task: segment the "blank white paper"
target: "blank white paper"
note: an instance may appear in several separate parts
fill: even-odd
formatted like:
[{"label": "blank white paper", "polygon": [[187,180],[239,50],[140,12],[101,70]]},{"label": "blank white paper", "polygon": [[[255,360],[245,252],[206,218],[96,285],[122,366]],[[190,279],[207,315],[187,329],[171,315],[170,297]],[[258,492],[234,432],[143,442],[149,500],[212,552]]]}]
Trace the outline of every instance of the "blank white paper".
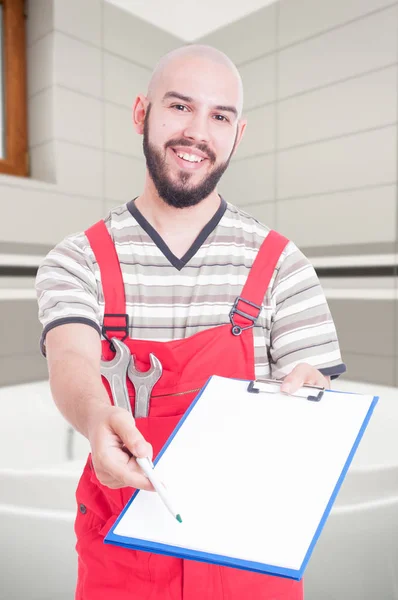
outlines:
[{"label": "blank white paper", "polygon": [[113,534],[291,569],[299,570],[372,403],[373,396],[326,392],[319,403],[281,394],[247,393],[248,382],[228,379],[214,376],[211,380],[156,465],[156,470],[168,488],[183,522],[179,523],[171,516],[156,493],[140,491],[114,529]]}]

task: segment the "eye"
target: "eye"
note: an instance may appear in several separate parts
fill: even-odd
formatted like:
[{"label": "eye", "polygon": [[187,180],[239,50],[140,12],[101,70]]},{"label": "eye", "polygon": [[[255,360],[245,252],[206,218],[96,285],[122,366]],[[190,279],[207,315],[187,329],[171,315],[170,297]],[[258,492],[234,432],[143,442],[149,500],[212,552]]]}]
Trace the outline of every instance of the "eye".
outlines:
[{"label": "eye", "polygon": [[172,105],[171,109],[172,108],[175,108],[181,112],[183,112],[185,109],[188,110],[186,106],[181,104],[176,104],[178,105]]},{"label": "eye", "polygon": [[228,118],[223,115],[219,114],[218,114],[216,115],[215,116],[216,120],[221,121],[219,122],[224,122],[222,121],[228,122]]}]

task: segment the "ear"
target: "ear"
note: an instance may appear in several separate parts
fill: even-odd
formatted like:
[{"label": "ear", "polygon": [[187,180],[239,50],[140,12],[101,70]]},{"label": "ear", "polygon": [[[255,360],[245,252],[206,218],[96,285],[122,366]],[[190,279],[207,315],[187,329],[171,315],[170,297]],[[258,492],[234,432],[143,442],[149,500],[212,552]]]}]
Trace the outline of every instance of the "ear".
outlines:
[{"label": "ear", "polygon": [[137,133],[142,135],[144,131],[144,126],[145,116],[147,111],[147,107],[150,101],[143,95],[138,95],[133,105],[132,114],[134,127]]},{"label": "ear", "polygon": [[238,123],[238,131],[236,139],[234,148],[232,154],[233,155],[235,154],[240,143],[243,137],[243,135],[247,125],[247,119],[240,119]]}]

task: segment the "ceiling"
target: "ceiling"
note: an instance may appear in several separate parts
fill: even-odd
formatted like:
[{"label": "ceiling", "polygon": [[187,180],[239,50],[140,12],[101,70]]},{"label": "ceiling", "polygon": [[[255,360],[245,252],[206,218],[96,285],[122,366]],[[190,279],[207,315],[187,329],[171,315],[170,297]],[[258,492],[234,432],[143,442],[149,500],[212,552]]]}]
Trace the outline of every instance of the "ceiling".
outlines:
[{"label": "ceiling", "polygon": [[178,37],[187,42],[191,42],[216,30],[223,26],[238,20],[259,9],[277,0],[175,0],[171,2],[167,0],[107,0],[107,1],[132,14]]}]

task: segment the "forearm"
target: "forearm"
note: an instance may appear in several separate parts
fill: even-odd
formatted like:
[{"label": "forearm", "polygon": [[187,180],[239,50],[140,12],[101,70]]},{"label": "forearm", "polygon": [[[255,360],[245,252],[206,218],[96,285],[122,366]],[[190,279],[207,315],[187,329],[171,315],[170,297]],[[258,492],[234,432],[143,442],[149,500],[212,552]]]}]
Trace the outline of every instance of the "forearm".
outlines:
[{"label": "forearm", "polygon": [[86,437],[92,420],[101,410],[111,406],[110,400],[101,380],[99,364],[94,363],[73,350],[69,350],[50,362],[49,369],[49,376],[51,391],[55,402],[58,408],[67,421],[78,431]]}]

